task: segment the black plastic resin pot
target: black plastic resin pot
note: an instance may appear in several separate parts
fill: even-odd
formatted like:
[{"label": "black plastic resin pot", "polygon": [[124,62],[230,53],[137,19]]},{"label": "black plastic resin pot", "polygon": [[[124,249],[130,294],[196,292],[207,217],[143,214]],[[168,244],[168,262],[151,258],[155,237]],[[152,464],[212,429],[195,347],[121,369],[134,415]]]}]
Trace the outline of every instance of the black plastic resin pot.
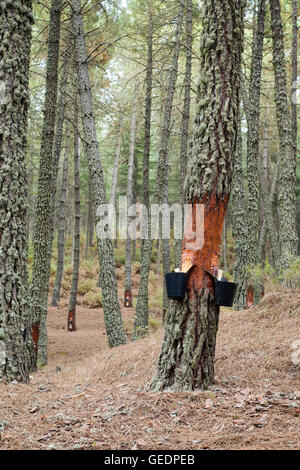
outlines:
[{"label": "black plastic resin pot", "polygon": [[223,280],[219,281],[215,278],[215,304],[219,306],[221,306],[232,307],[237,287],[237,284],[232,282],[224,281]]},{"label": "black plastic resin pot", "polygon": [[171,273],[167,273],[165,276],[166,285],[168,298],[175,300],[180,300],[184,298],[187,284],[188,277],[188,273],[177,272],[173,272]]}]

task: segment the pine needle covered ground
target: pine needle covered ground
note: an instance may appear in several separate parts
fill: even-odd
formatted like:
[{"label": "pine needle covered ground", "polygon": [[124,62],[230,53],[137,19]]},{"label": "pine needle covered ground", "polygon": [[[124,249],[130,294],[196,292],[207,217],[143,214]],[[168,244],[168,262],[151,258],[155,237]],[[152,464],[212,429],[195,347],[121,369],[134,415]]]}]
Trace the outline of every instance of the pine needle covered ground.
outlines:
[{"label": "pine needle covered ground", "polygon": [[[238,312],[224,309],[221,314],[217,345],[216,368],[216,384],[210,391],[193,393],[151,393],[146,388],[154,372],[162,340],[162,331],[159,327],[146,338],[114,349],[107,348],[102,309],[89,309],[83,305],[78,306],[77,319],[78,331],[69,334],[66,328],[66,307],[49,308],[49,364],[34,375],[29,385],[20,384],[0,385],[1,406],[0,413],[0,449],[295,449],[300,447],[300,373],[294,342],[300,341],[300,293],[270,292],[256,309]],[[130,334],[134,310],[123,309],[123,318]]]}]

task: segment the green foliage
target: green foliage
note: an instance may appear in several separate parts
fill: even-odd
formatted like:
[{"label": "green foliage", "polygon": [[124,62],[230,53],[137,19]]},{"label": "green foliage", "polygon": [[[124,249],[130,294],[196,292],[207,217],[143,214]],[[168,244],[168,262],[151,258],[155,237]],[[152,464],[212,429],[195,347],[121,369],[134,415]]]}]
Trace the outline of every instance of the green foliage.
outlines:
[{"label": "green foliage", "polygon": [[292,258],[292,259],[290,263],[289,268],[283,271],[279,277],[284,283],[286,285],[292,289],[293,290],[300,289],[300,256]]},{"label": "green foliage", "polygon": [[102,307],[102,295],[100,291],[96,292],[95,292],[90,291],[86,293],[83,300],[83,305],[87,305],[90,308],[98,308]]}]

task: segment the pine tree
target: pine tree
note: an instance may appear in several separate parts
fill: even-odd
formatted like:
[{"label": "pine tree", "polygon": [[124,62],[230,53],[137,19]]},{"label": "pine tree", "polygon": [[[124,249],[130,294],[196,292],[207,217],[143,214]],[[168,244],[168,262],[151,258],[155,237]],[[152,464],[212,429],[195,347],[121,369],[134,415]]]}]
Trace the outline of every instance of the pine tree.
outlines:
[{"label": "pine tree", "polygon": [[36,345],[38,349],[38,361],[40,365],[45,365],[47,361],[47,307],[49,286],[50,270],[50,249],[52,232],[51,199],[53,195],[53,148],[55,124],[57,95],[59,50],[60,32],[61,9],[62,7],[61,0],[52,0],[51,4],[46,79],[46,88],[44,106],[44,116],[41,143],[39,174],[35,220],[34,237],[34,257],[33,261],[31,293],[33,334],[38,343]]},{"label": "pine tree", "polygon": [[275,93],[276,115],[280,145],[280,150],[278,166],[278,195],[280,234],[280,266],[283,270],[289,266],[291,256],[295,256],[297,252],[296,211],[296,168],[291,135],[291,117],[288,104],[285,54],[284,47],[283,29],[280,4],[280,0],[270,0],[271,21],[273,48],[273,66],[275,78]]},{"label": "pine tree", "polygon": [[[85,38],[82,15],[81,0],[72,0],[73,16],[73,29],[75,37],[75,52],[78,81],[83,129],[86,146],[86,152],[88,163],[90,183],[91,187],[93,200],[96,226],[100,221],[100,214],[101,208],[106,205],[106,197],[103,173],[97,139],[91,88],[88,65]],[[97,234],[97,240],[99,256],[100,274],[100,283],[102,291],[103,309],[105,320],[106,330],[110,347],[117,346],[126,342],[126,337],[122,322],[120,306],[118,296],[117,282],[114,261],[112,241],[109,237],[105,238]],[[109,235],[109,228],[106,224],[105,229],[107,234]]]},{"label": "pine tree", "polygon": [[[197,111],[194,123],[193,140],[186,181],[186,200],[190,205],[194,215],[196,211],[196,204],[202,204],[204,209],[204,232],[203,245],[195,250],[188,250],[188,239],[184,236],[182,255],[182,264],[190,260],[194,266],[190,274],[187,293],[183,301],[172,301],[166,317],[164,338],[156,374],[152,382],[152,388],[156,390],[171,389],[190,390],[209,387],[214,381],[214,358],[219,315],[219,308],[214,302],[213,280],[206,270],[211,271],[217,264],[219,257],[223,224],[230,193],[237,136],[241,58],[243,39],[243,15],[244,3],[237,0],[229,2],[204,0],[202,13],[203,23],[201,50],[200,76],[197,99]],[[187,229],[191,230],[195,218],[191,217]]]},{"label": "pine tree", "polygon": [[0,181],[1,189],[0,212],[0,381],[22,380],[28,382],[30,365],[27,361],[26,346],[27,337],[31,334],[26,315],[27,301],[27,197],[26,146],[27,117],[29,103],[28,88],[28,81],[31,35],[31,26],[33,22],[32,5],[31,0],[17,0],[13,3],[1,2],[0,7]]}]

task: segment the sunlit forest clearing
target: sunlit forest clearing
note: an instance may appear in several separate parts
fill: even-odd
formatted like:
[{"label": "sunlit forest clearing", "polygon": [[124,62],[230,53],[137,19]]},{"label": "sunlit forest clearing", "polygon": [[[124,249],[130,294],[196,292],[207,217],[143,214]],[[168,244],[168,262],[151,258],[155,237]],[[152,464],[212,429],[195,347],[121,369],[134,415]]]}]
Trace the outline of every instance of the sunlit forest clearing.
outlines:
[{"label": "sunlit forest clearing", "polygon": [[300,265],[299,76],[298,55],[300,9],[298,0],[125,0],[119,1],[4,0],[0,6],[0,449],[163,451],[168,450],[259,449],[300,449]]}]

